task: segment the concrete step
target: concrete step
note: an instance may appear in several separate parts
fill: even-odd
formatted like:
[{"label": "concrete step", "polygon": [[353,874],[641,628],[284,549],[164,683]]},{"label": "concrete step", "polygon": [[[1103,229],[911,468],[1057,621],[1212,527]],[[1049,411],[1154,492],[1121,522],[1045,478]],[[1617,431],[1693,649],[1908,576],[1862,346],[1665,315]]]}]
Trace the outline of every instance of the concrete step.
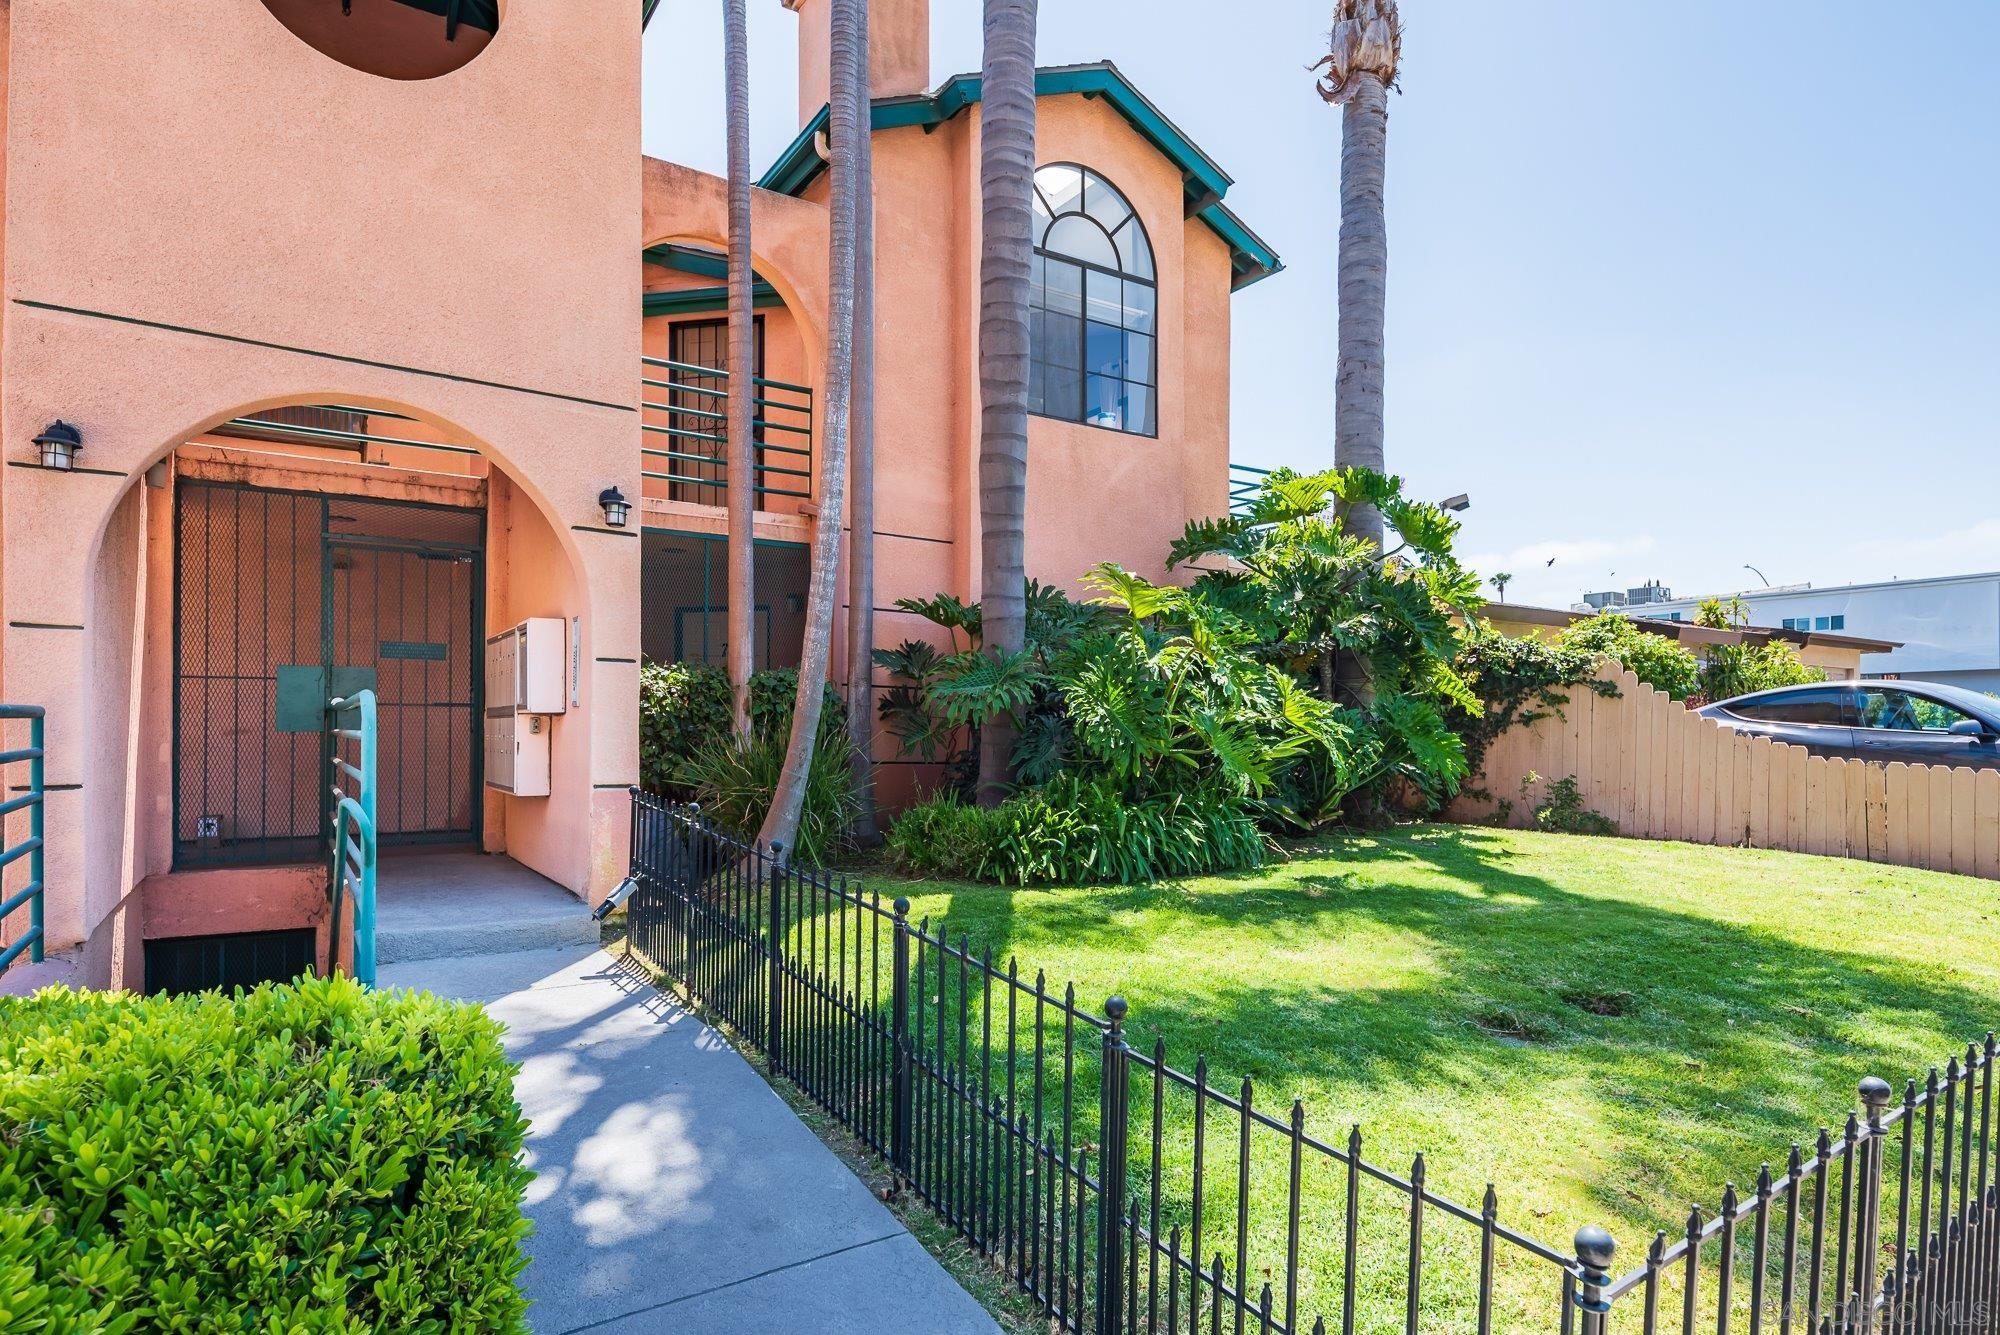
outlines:
[{"label": "concrete step", "polygon": [[501,954],[597,944],[601,932],[585,903],[561,887],[505,857],[465,851],[384,856],[378,877],[377,958],[379,964]]},{"label": "concrete step", "polygon": [[49,955],[40,963],[31,962],[25,954],[15,960],[0,976],[0,996],[29,996],[45,987],[62,985],[75,986],[81,964],[81,948]]}]

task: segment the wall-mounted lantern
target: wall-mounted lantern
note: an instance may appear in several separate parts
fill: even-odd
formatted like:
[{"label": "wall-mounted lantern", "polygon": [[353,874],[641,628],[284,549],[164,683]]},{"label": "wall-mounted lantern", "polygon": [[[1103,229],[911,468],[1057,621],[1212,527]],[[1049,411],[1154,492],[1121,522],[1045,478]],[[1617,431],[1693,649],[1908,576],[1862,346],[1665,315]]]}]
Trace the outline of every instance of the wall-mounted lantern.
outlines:
[{"label": "wall-mounted lantern", "polygon": [[630,502],[626,499],[616,485],[603,490],[598,499],[608,527],[621,529],[627,526],[631,508]]},{"label": "wall-mounted lantern", "polygon": [[82,447],[81,432],[77,427],[59,419],[47,426],[34,440],[40,451],[42,465],[48,468],[67,471],[75,467],[76,456]]}]

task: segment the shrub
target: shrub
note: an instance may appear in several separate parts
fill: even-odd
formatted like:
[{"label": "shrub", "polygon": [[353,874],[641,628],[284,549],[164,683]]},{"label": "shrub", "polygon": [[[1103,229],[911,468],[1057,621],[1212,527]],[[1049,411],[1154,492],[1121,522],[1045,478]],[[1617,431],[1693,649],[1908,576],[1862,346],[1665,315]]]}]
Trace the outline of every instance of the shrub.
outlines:
[{"label": "shrub", "polygon": [[[716,744],[684,765],[680,777],[707,817],[726,829],[755,833],[768,814],[783,767],[789,739],[793,697],[784,693],[787,680],[796,694],[796,673],[788,669],[759,674],[752,682],[752,740],[746,745],[725,734]],[[800,821],[788,858],[807,864],[823,863],[840,847],[860,809],[853,771],[853,754],[844,703],[828,684]]]},{"label": "shrub", "polygon": [[683,801],[694,796],[684,779],[683,772],[692,760],[727,743],[731,726],[732,700],[728,677],[721,669],[699,664],[648,662],[641,667],[640,758],[641,784],[649,791]]},{"label": "shrub", "polygon": [[514,1331],[523,1330],[521,1195],[531,1175],[520,1164],[524,1131],[497,1025],[478,1009],[419,994],[366,991],[349,980],[330,978],[240,994],[148,999],[50,989],[30,999],[0,999],[0,1329],[58,1331]]},{"label": "shrub", "polygon": [[1673,640],[1640,629],[1627,618],[1610,611],[1601,611],[1598,615],[1568,627],[1555,638],[1557,647],[1583,652],[1594,658],[1610,658],[1634,673],[1637,678],[1676,700],[1686,700],[1699,689],[1700,663],[1694,654]]},{"label": "shrub", "polygon": [[[1606,836],[1615,835],[1618,830],[1616,822],[1584,804],[1578,781],[1573,774],[1552,782],[1545,800],[1533,808],[1533,815],[1537,828],[1550,832],[1572,834]],[[1538,776],[1531,772],[1522,782],[1522,792],[1524,799]]]},{"label": "shrub", "polygon": [[1215,784],[1164,790],[1134,801],[1113,784],[1064,775],[1046,785],[1013,798],[993,812],[996,836],[982,870],[986,877],[1010,884],[1079,883],[1140,884],[1164,877],[1257,867],[1264,861],[1265,845],[1248,799]]},{"label": "shrub", "polygon": [[977,878],[989,859],[1001,832],[999,813],[967,805],[953,792],[945,791],[906,811],[890,829],[886,846],[897,867],[912,875],[964,879]]}]

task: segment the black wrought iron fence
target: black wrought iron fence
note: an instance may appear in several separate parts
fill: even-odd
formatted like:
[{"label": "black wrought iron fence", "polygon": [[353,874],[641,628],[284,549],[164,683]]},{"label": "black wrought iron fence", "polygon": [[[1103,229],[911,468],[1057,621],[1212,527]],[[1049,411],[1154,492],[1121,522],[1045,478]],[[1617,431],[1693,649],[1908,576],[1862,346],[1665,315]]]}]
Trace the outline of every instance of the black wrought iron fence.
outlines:
[{"label": "black wrought iron fence", "polygon": [[1694,1211],[1683,1238],[1656,1237],[1643,1264],[1620,1277],[1610,1235],[1586,1227],[1565,1251],[1503,1223],[1495,1186],[1469,1207],[1431,1188],[1423,1155],[1395,1168],[1370,1158],[1360,1126],[1327,1136],[1300,1103],[1266,1105],[1251,1080],[1223,1081],[1201,1057],[1188,1072],[1171,1064],[1163,1041],[1134,1046],[1124,1002],[1112,997],[1100,1015],[1079,1004],[1074,989],[978,952],[841,875],[787,866],[776,851],[715,828],[698,813],[634,791],[630,941],[655,967],[766,1054],[771,1065],[892,1166],[898,1180],[1027,1292],[1058,1330],[1205,1335],[1284,1332],[1611,1332],[2000,1332],[2000,1183],[1994,1182],[1993,1038],[1894,1102],[1880,1080],[1863,1083],[1864,1112],[1745,1195],[1726,1189],[1718,1212]]}]

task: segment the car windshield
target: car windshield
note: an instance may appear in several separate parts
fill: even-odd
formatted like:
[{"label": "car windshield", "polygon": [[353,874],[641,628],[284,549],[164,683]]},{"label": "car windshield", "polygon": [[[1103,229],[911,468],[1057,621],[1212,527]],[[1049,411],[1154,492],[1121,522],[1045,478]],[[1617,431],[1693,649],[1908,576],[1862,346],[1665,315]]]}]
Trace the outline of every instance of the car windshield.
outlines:
[{"label": "car windshield", "polygon": [[1910,687],[1965,713],[1983,720],[2000,720],[2000,697],[1949,685],[1909,683]]}]

